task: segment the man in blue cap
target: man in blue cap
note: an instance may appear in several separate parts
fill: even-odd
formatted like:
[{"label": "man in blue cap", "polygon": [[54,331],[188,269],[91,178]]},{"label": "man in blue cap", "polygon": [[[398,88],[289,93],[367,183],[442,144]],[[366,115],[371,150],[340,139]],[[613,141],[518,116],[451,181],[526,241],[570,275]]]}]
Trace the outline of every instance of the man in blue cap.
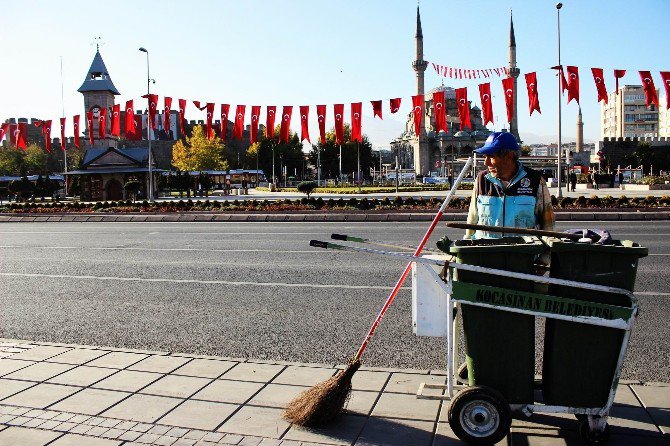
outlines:
[{"label": "man in blue cap", "polygon": [[[555,219],[551,198],[546,182],[539,172],[523,166],[519,160],[520,148],[514,136],[507,132],[492,132],[482,147],[473,151],[484,156],[484,161],[487,171],[480,172],[475,181],[467,221],[469,223],[492,226],[500,226],[554,230]],[[467,230],[466,238],[490,238],[503,237],[503,233]]]}]

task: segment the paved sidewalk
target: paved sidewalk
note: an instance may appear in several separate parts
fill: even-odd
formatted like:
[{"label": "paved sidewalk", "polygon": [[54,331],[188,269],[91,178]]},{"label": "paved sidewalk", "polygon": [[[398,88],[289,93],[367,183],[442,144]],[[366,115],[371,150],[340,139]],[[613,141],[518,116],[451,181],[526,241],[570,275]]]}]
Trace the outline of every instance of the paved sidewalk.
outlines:
[{"label": "paved sidewalk", "polygon": [[[282,407],[299,392],[333,375],[339,366],[251,360],[86,346],[0,339],[0,445],[22,446],[109,445],[238,445],[243,446],[354,445],[408,445],[443,446],[459,444],[446,421],[446,404],[436,400],[420,400],[414,397],[420,382],[445,383],[445,373],[440,371],[361,368],[354,376],[352,396],[346,407],[347,412],[340,420],[324,429],[306,429],[291,425],[281,418]],[[611,420],[612,434],[609,445],[670,445],[670,384],[627,381],[620,384]],[[529,419],[515,419],[510,437],[499,444],[510,445],[564,445],[581,444],[573,416],[537,414]]]}]

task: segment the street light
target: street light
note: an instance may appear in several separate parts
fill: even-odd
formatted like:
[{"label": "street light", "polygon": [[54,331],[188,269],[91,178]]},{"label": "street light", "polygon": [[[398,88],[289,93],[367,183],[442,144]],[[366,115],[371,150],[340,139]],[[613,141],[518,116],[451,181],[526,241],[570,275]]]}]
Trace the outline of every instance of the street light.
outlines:
[{"label": "street light", "polygon": [[[154,202],[153,185],[152,160],[151,137],[151,127],[152,123],[150,122],[151,116],[150,110],[148,110],[147,129],[148,150],[149,154],[148,156],[149,184],[149,192],[148,196],[149,202]],[[150,80],[149,59],[149,54],[148,50],[143,47],[139,47],[139,51],[146,53],[147,67],[147,97],[150,102],[150,86],[151,78]]]},{"label": "street light", "polygon": [[561,179],[561,161],[562,139],[562,131],[561,127],[562,115],[562,103],[561,105],[562,97],[562,70],[560,56],[560,9],[564,6],[560,2],[556,4],[557,14],[558,47],[558,65],[559,69],[558,76],[558,140],[557,163],[557,198],[562,198]]}]

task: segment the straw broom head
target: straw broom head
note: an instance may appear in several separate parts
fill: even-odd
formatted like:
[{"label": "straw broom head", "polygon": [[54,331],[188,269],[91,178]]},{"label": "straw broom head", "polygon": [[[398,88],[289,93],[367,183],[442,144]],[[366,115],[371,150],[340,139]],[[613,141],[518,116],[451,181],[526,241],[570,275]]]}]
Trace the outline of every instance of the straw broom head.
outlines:
[{"label": "straw broom head", "polygon": [[350,361],[346,368],[327,380],[314,386],[300,394],[289,403],[283,414],[284,418],[296,424],[304,426],[318,426],[323,425],[334,419],[342,412],[344,405],[348,399],[351,391],[353,374],[357,371],[361,364],[360,360],[355,359]]}]

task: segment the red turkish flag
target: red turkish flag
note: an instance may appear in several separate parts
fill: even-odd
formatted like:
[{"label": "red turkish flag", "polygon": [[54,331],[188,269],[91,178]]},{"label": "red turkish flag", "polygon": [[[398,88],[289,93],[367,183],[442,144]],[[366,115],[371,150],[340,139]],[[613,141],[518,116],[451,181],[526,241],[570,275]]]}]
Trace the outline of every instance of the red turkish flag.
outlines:
[{"label": "red turkish flag", "polygon": [[558,70],[559,81],[561,89],[561,94],[568,89],[568,84],[565,78],[563,69],[562,65],[559,65],[551,67],[553,69]]},{"label": "red turkish flag", "polygon": [[334,104],[335,131],[336,137],[336,144],[342,144],[344,137],[344,122],[343,120],[344,104]]},{"label": "red turkish flag", "polygon": [[646,106],[649,107],[653,102],[657,107],[659,103],[656,89],[650,71],[639,71],[640,77],[642,81],[646,99]]},{"label": "red turkish flag", "polygon": [[143,138],[143,130],[142,128],[143,124],[142,119],[143,121],[143,115],[132,115],[133,125],[132,130],[128,133],[126,133],[126,139],[134,141],[141,141]]},{"label": "red turkish flag", "polygon": [[244,105],[237,105],[236,110],[235,120],[233,130],[233,138],[238,140],[242,140],[243,133],[244,127],[244,118],[246,106]]},{"label": "red turkish flag", "polygon": [[382,101],[380,100],[371,101],[371,102],[373,110],[373,118],[378,116],[381,119],[383,119],[382,114]]},{"label": "red turkish flag", "polygon": [[206,108],[206,104],[205,106],[201,106],[201,105],[200,101],[193,101],[193,103],[198,109],[202,111],[203,110]]},{"label": "red turkish flag", "polygon": [[619,84],[619,79],[625,76],[626,72],[626,70],[615,69],[614,71],[615,83],[615,91],[618,96]]},{"label": "red turkish flag", "polygon": [[261,106],[251,106],[251,119],[250,142],[251,144],[255,143],[258,139],[259,121],[261,109]]},{"label": "red turkish flag", "polygon": [[27,149],[27,122],[19,122],[16,135],[16,145],[18,148]]},{"label": "red turkish flag", "polygon": [[110,127],[111,129],[111,135],[114,136],[120,137],[121,132],[120,131],[120,104],[116,104],[112,106],[111,123]]},{"label": "red turkish flag", "polygon": [[525,77],[527,88],[529,101],[529,105],[530,115],[536,110],[541,113],[539,102],[539,97],[538,93],[536,72],[525,73]]},{"label": "red turkish flag", "polygon": [[320,135],[320,143],[325,145],[326,139],[325,125],[326,115],[326,105],[316,105],[317,112],[317,116]]},{"label": "red turkish flag", "polygon": [[171,110],[172,98],[170,97],[164,97],[163,121],[163,128],[168,136],[171,129],[170,114]]},{"label": "red turkish flag", "polygon": [[93,128],[93,113],[93,111],[86,112],[86,118],[87,126],[89,141],[90,145],[93,145],[94,141]]},{"label": "red turkish flag", "polygon": [[215,104],[213,103],[207,103],[205,109],[206,107],[206,133],[208,140],[213,138],[214,134],[213,128],[212,127],[213,119],[213,115]]},{"label": "red turkish flag", "polygon": [[151,126],[151,130],[155,130],[156,128],[155,118],[157,110],[158,95],[148,94],[150,95],[144,95],[141,97],[149,99],[148,100],[149,119]]},{"label": "red turkish flag", "polygon": [[74,114],[73,119],[74,142],[75,147],[80,148],[80,132],[79,127],[80,115],[75,115]]},{"label": "red turkish flag", "polygon": [[607,90],[604,81],[604,74],[602,68],[591,68],[594,79],[596,85],[598,96],[598,102],[604,100],[605,104],[609,103],[608,102]]},{"label": "red turkish flag", "polygon": [[441,91],[433,93],[433,104],[435,112],[436,131],[438,132],[441,131],[448,132],[446,120],[446,112],[445,95],[444,91]]},{"label": "red turkish flag", "polygon": [[180,135],[183,137],[185,135],[184,126],[185,114],[185,110],[187,103],[188,102],[184,99],[180,99],[178,100],[179,104],[179,110],[178,114],[179,126]]},{"label": "red turkish flag", "polygon": [[292,111],[292,106],[283,106],[282,119],[280,129],[280,141],[283,142],[288,143],[290,134],[290,126]]},{"label": "red turkish flag", "polygon": [[455,88],[456,98],[460,123],[460,130],[462,130],[466,127],[470,129],[472,128],[470,118],[470,114],[469,103],[467,97],[467,87],[460,88],[456,89]]},{"label": "red turkish flag", "polygon": [[309,133],[308,124],[309,110],[309,106],[300,106],[299,111],[300,109],[301,129],[301,141],[307,140],[311,144]]},{"label": "red turkish flag", "polygon": [[134,113],[134,109],[133,100],[127,100],[125,106],[124,132],[127,139],[132,139],[128,136],[136,132],[135,126]]},{"label": "red turkish flag", "polygon": [[102,107],[99,111],[98,120],[98,125],[99,127],[98,132],[99,136],[102,140],[106,138],[106,125],[107,109]]},{"label": "red turkish flag", "polygon": [[61,148],[64,153],[66,150],[65,129],[66,122],[66,118],[60,118],[60,136]]},{"label": "red turkish flag", "polygon": [[488,83],[479,84],[479,88],[480,98],[482,105],[483,119],[483,123],[485,126],[489,123],[494,123],[493,115],[491,98],[490,83],[486,82]]},{"label": "red turkish flag", "polygon": [[670,72],[665,71],[661,71],[660,73],[661,75],[665,90],[666,94],[666,109],[670,109]]},{"label": "red turkish flag", "polygon": [[513,118],[514,114],[514,78],[505,78],[502,80],[503,92],[504,90],[506,108],[507,114],[507,122],[511,122]]},{"label": "red turkish flag", "polygon": [[220,131],[221,139],[225,142],[227,137],[228,119],[230,104],[221,104],[220,119]]},{"label": "red turkish flag", "polygon": [[50,153],[51,151],[51,134],[52,120],[46,120],[43,124],[43,128],[42,130],[45,142],[45,147],[46,151]]},{"label": "red turkish flag", "polygon": [[390,107],[391,113],[395,113],[398,112],[399,109],[401,104],[401,98],[392,98],[394,99],[390,99]]},{"label": "red turkish flag", "polygon": [[417,137],[420,135],[422,122],[424,101],[424,95],[417,95],[413,96],[412,95],[413,111],[414,125],[415,133]]},{"label": "red turkish flag", "polygon": [[351,120],[352,124],[351,133],[351,142],[356,141],[362,143],[362,102],[351,103]]},{"label": "red turkish flag", "polygon": [[276,106],[267,106],[266,127],[266,138],[270,139],[274,138],[275,122]]},{"label": "red turkish flag", "polygon": [[579,105],[579,80],[578,67],[574,66],[567,66],[566,69],[568,76],[567,75],[568,104],[571,100],[575,99]]},{"label": "red turkish flag", "polygon": [[0,143],[4,139],[7,132],[9,128],[9,123],[3,123],[1,124],[0,125]]}]

